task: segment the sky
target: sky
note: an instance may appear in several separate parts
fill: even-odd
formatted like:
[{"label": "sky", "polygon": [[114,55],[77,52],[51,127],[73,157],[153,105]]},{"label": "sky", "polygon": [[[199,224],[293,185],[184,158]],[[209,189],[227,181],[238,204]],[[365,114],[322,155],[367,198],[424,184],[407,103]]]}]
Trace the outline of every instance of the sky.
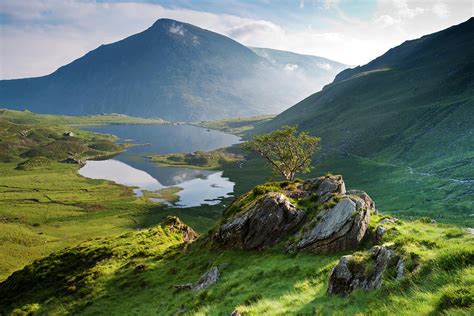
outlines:
[{"label": "sky", "polygon": [[474,0],[423,0],[419,1],[397,0],[231,0],[148,0],[0,0],[0,79],[11,79],[46,75],[101,45],[113,42],[144,30],[160,18],[169,18],[189,23],[226,35],[248,46],[267,47],[326,57],[352,66],[364,64],[406,40],[417,38],[465,21],[474,15]]}]

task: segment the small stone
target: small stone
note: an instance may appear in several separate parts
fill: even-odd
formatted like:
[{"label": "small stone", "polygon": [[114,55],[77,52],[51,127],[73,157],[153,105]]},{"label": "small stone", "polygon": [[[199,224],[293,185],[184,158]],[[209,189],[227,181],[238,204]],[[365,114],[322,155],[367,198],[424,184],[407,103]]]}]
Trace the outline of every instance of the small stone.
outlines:
[{"label": "small stone", "polygon": [[386,229],[382,226],[377,226],[375,233],[375,241],[377,244],[381,244],[382,242],[383,236],[386,232]]},{"label": "small stone", "polygon": [[397,273],[396,279],[398,280],[403,278],[404,276],[404,262],[402,258],[400,258],[397,263],[396,269]]},{"label": "small stone", "polygon": [[181,291],[192,290],[193,288],[193,284],[191,283],[187,283],[185,284],[173,285],[173,286],[177,291]]},{"label": "small stone", "polygon": [[237,310],[236,309],[232,311],[230,315],[231,316],[241,316],[241,313]]},{"label": "small stone", "polygon": [[141,273],[145,271],[146,271],[147,266],[144,264],[140,264],[136,266],[134,270],[135,273]]}]

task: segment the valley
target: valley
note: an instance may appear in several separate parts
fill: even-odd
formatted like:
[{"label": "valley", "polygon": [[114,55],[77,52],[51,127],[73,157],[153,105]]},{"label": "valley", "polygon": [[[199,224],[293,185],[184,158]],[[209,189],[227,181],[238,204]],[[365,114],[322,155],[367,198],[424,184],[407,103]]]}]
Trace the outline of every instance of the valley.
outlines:
[{"label": "valley", "polygon": [[[473,315],[474,306],[474,18],[418,38],[412,37],[363,65],[351,67],[328,58],[241,43],[234,38],[266,37],[270,29],[278,34],[278,43],[293,43],[288,31],[263,19],[252,23],[228,15],[217,34],[215,16],[207,14],[209,29],[163,17],[143,31],[117,41],[117,37],[45,76],[0,81],[0,315],[310,315]],[[313,24],[305,27],[304,45],[312,44],[307,40],[338,42],[345,37],[334,32],[312,33]],[[393,21],[386,18],[363,22],[382,30],[381,22]],[[415,16],[435,12],[435,7],[424,10],[405,11]]]}]

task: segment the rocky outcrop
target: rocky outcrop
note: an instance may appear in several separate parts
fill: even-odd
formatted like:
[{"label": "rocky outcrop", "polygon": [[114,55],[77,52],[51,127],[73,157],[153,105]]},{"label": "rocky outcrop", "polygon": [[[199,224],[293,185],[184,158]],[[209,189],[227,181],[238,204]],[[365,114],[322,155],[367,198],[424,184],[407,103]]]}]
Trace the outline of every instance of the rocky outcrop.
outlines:
[{"label": "rocky outcrop", "polygon": [[181,222],[181,221],[178,217],[174,216],[168,216],[165,221],[165,224],[170,230],[181,233],[183,238],[183,241],[187,243],[191,242],[197,239],[198,235],[192,228],[185,224]]},{"label": "rocky outcrop", "polygon": [[220,273],[218,268],[217,267],[213,267],[202,275],[198,281],[194,284],[192,283],[188,283],[176,285],[174,285],[174,288],[178,291],[194,290],[195,291],[203,290],[208,288],[214,284],[218,281],[220,277]]},{"label": "rocky outcrop", "polygon": [[359,190],[350,190],[345,194],[359,197],[363,202],[364,200],[364,205],[365,207],[374,211],[374,214],[378,214],[378,212],[375,206],[375,202],[372,199],[365,191]]},{"label": "rocky outcrop", "polygon": [[333,208],[326,209],[320,214],[308,225],[306,231],[299,240],[296,245],[296,249],[307,249],[316,252],[326,252],[337,251],[355,248],[363,238],[367,230],[370,219],[370,209],[366,208],[364,201],[359,198],[350,196],[346,196],[339,201]]},{"label": "rocky outcrop", "polygon": [[216,283],[219,279],[220,277],[220,273],[217,267],[214,267],[210,269],[210,270],[203,274],[194,286],[192,289],[196,291],[205,289],[211,286]]},{"label": "rocky outcrop", "polygon": [[305,181],[303,185],[305,190],[318,197],[318,203],[324,203],[329,201],[334,194],[341,195],[346,193],[345,184],[341,176],[327,176],[325,177],[317,178]]},{"label": "rocky outcrop", "polygon": [[369,252],[367,257],[360,255],[349,255],[341,257],[339,263],[332,269],[327,290],[329,294],[334,294],[344,296],[349,294],[355,289],[359,288],[365,290],[379,289],[382,284],[385,271],[396,264],[397,274],[403,276],[403,261],[397,257],[394,251],[383,246],[374,246]]},{"label": "rocky outcrop", "polygon": [[[266,185],[260,190],[250,192],[229,208],[229,212],[225,213],[229,218],[225,220],[214,237],[219,244],[227,248],[254,249],[264,249],[274,245],[290,234],[295,234],[286,245],[287,251],[306,250],[317,252],[327,252],[345,250],[355,248],[365,236],[369,224],[371,213],[375,208],[375,204],[365,191],[353,190],[346,192],[345,184],[341,176],[328,175],[323,177],[304,181],[273,183]],[[292,204],[288,197],[303,202],[304,208],[300,210]],[[284,193],[270,192],[265,194],[265,190],[274,189]],[[255,203],[249,202],[252,198],[258,199]],[[228,213],[235,214],[231,217]]]},{"label": "rocky outcrop", "polygon": [[226,247],[230,248],[253,249],[262,249],[267,248],[276,244],[284,237],[298,229],[305,219],[305,213],[294,206],[284,194],[271,192],[261,197],[254,205],[243,211],[223,224],[221,226],[215,238],[217,242]]}]

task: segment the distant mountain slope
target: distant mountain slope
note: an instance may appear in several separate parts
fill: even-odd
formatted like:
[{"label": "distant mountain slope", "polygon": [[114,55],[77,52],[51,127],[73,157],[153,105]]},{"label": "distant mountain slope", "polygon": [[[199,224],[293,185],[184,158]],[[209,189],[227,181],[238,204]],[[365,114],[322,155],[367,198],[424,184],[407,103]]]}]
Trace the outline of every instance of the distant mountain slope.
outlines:
[{"label": "distant mountain slope", "polygon": [[[463,213],[471,209],[474,202],[474,87],[474,17],[466,22],[418,39],[405,42],[364,66],[342,71],[331,84],[259,127],[261,132],[273,129],[283,125],[299,124],[300,128],[322,137],[324,153],[320,158],[323,164],[338,172],[340,165],[326,156],[339,152],[345,155],[344,161],[354,161],[352,157],[362,157],[380,165],[393,166],[405,166],[410,172],[415,182],[405,183],[406,189],[415,183],[443,180],[459,187],[457,203],[464,203]],[[435,193],[425,199],[446,199],[445,203],[452,203],[453,189],[447,189],[445,196]],[[382,181],[382,179],[371,179],[366,181]],[[406,201],[405,207],[410,207],[410,201]]]},{"label": "distant mountain slope", "polygon": [[348,67],[348,66],[331,60],[326,58],[310,55],[297,54],[293,52],[264,48],[250,47],[256,54],[266,59],[276,67],[284,71],[289,76],[293,76],[292,80],[297,81],[302,90],[306,90],[305,97],[319,90],[325,85],[333,81],[336,74]]},{"label": "distant mountain slope", "polygon": [[156,116],[171,120],[193,121],[271,113],[277,113],[306,96],[312,91],[289,79],[288,72],[277,67],[248,48],[225,36],[188,24],[167,19],[160,19],[147,30],[115,43],[103,45],[51,74],[43,77],[0,81],[0,105],[14,109],[26,109],[43,113],[78,114],[92,114],[104,112],[112,112],[140,116]]}]

